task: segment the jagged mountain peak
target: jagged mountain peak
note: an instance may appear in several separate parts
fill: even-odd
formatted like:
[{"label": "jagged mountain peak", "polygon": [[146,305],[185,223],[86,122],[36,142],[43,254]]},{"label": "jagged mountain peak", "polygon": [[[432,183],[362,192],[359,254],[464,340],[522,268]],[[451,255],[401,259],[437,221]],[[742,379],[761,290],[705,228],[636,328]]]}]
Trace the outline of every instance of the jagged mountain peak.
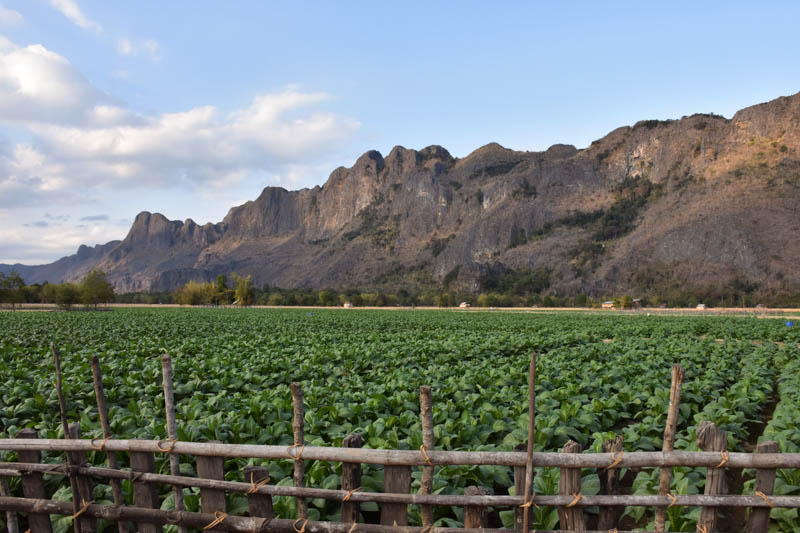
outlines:
[{"label": "jagged mountain peak", "polygon": [[549,273],[549,290],[561,294],[584,292],[599,295],[672,286],[723,287],[731,283],[748,283],[778,291],[800,285],[800,275],[793,266],[800,254],[800,222],[795,214],[800,192],[800,93],[744,109],[730,118],[700,114],[669,121],[642,121],[616,129],[584,149],[558,143],[542,152],[515,151],[492,142],[457,160],[442,146],[434,145],[417,150],[396,145],[385,158],[376,150],[365,151],[350,167],[336,168],[323,186],[295,191],[267,186],[256,199],[231,209],[221,223],[199,226],[192,221],[170,221],[159,213],[140,212],[125,240],[96,255],[81,247],[79,258],[47,266],[50,281],[57,270],[68,280],[92,265],[103,268],[119,290],[170,289],[191,279],[206,281],[221,273],[253,274],[254,283],[289,287],[382,288],[447,286],[480,291],[490,273],[531,268]]}]

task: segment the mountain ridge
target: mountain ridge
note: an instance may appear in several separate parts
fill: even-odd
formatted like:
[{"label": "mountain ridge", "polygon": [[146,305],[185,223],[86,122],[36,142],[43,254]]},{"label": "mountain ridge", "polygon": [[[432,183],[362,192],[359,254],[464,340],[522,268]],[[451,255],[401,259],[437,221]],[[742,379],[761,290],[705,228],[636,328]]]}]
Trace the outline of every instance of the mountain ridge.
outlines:
[{"label": "mountain ridge", "polygon": [[364,152],[350,168],[337,167],[322,186],[291,191],[278,187],[265,187],[257,199],[232,207],[221,222],[199,225],[192,221],[170,221],[161,214],[139,213],[125,238],[42,266],[25,267],[28,281],[76,280],[91,268],[102,268],[119,291],[170,290],[192,279],[207,282],[221,273],[253,274],[255,284],[285,287],[407,289],[448,286],[469,291],[484,290],[498,272],[529,269],[549,272],[549,292],[560,294],[662,291],[677,286],[723,291],[737,283],[774,292],[799,290],[800,276],[791,267],[800,250],[793,237],[800,227],[796,206],[800,196],[800,93],[742,109],[729,119],[714,114],[697,114],[675,120],[645,120],[615,129],[583,150],[559,143],[541,152],[514,151],[492,142],[459,159],[437,144],[418,150],[395,146],[385,157],[376,150]]}]

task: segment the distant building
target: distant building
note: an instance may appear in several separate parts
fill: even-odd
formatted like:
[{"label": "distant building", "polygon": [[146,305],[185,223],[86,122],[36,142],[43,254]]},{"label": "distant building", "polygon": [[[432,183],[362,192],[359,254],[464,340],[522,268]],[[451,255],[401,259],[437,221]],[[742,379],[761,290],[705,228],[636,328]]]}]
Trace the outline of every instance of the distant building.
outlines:
[{"label": "distant building", "polygon": [[606,301],[602,303],[602,309],[614,309],[615,306],[613,301]]},{"label": "distant building", "polygon": [[706,309],[706,305],[702,303],[701,303],[696,306],[696,309],[700,310],[704,310]]},{"label": "distant building", "polygon": [[467,302],[462,302],[459,304],[459,308],[467,308],[471,307],[469,303]]},{"label": "distant building", "polygon": [[345,308],[353,308],[354,306],[351,302],[347,301],[349,302],[345,302],[343,306]]}]

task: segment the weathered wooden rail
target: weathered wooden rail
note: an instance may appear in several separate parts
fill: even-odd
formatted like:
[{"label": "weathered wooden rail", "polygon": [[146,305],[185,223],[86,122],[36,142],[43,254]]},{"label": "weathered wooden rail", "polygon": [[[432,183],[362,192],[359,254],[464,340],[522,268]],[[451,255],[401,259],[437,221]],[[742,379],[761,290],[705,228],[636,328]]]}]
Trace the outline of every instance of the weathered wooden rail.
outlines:
[{"label": "weathered wooden rail", "polygon": [[[778,453],[776,443],[761,443],[756,453],[727,453],[725,433],[705,422],[698,429],[698,443],[704,452],[672,451],[682,374],[679,368],[674,370],[663,452],[623,452],[621,438],[606,443],[605,453],[580,453],[580,445],[570,440],[559,453],[536,452],[528,445],[525,451],[454,451],[434,449],[431,390],[424,386],[420,391],[423,443],[419,450],[383,450],[363,448],[360,434],[346,437],[342,447],[304,446],[302,391],[299,384],[292,384],[294,444],[287,446],[184,442],[175,440],[176,424],[171,389],[171,359],[162,358],[169,440],[112,439],[98,361],[92,363],[103,439],[80,439],[80,424],[67,424],[64,396],[58,390],[66,439],[39,439],[32,429],[21,430],[16,438],[0,439],[0,450],[17,452],[17,461],[0,462],[0,511],[6,511],[8,533],[18,533],[24,526],[32,533],[52,533],[50,515],[72,516],[75,532],[97,532],[99,518],[116,522],[119,533],[130,531],[161,532],[164,525],[177,525],[181,530],[252,531],[279,533],[458,533],[485,531],[511,531],[488,529],[488,508],[515,509],[515,531],[528,532],[531,507],[557,507],[562,531],[587,531],[587,523],[605,532],[618,530],[622,507],[643,506],[656,509],[655,530],[663,533],[667,508],[675,506],[702,507],[697,532],[712,533],[718,529],[717,515],[720,508],[750,508],[747,533],[767,532],[771,508],[800,508],[800,496],[772,496],[776,468],[800,469],[800,454]],[[431,494],[436,467],[448,465],[479,465],[512,467],[514,471],[514,494],[491,494],[487,487],[466,487],[463,494]],[[246,481],[226,481],[225,458],[294,460],[293,486],[271,485],[267,467],[248,466],[235,476]],[[660,468],[661,476],[658,495],[618,495],[618,474],[621,468]],[[683,495],[668,492],[671,467],[707,468],[705,494]],[[306,461],[340,462],[343,466],[340,489],[305,487]],[[725,470],[757,469],[754,494],[725,494]],[[340,522],[309,521],[305,503],[312,498],[341,503]],[[536,494],[532,489],[534,467],[560,468],[559,494]],[[433,527],[433,506],[463,507],[464,528]],[[70,503],[48,499],[43,476],[67,477],[74,497]],[[384,470],[384,492],[368,492],[361,489],[362,464],[381,465]],[[276,518],[273,512],[273,497],[296,497],[299,511],[296,518]],[[597,469],[601,479],[601,495],[582,495],[580,469]],[[114,505],[100,505],[92,502],[93,484],[97,479],[112,486]],[[227,515],[227,493],[247,494],[248,516]],[[185,486],[200,490],[200,513],[184,510],[182,496]],[[380,504],[380,524],[361,523],[361,504],[369,502]],[[529,385],[529,442],[533,442],[535,358],[531,361]],[[176,510],[160,510],[160,486],[170,486],[175,496]],[[180,457],[193,456],[197,477],[180,476]],[[108,457],[108,468],[86,463],[87,452],[102,452]],[[408,505],[420,505],[422,523],[418,528],[409,526]],[[168,455],[170,474],[155,473],[155,454]],[[420,493],[411,494],[412,468],[423,468]],[[20,477],[22,498],[9,493],[5,480]],[[133,505],[125,505],[121,481],[131,481]],[[600,507],[598,519],[587,522],[586,507]],[[64,455],[62,463],[42,462],[42,452],[49,452],[48,461],[56,454]],[[131,469],[119,469],[124,457],[127,453]]]}]

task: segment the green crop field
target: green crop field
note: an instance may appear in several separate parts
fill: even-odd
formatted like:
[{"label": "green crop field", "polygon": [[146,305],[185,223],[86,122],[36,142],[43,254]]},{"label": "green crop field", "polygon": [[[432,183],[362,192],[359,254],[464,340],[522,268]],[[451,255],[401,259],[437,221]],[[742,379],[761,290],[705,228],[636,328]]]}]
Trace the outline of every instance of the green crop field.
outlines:
[{"label": "green crop field", "polygon": [[[783,320],[760,320],[750,317],[677,317],[609,314],[410,311],[214,309],[118,309],[111,312],[39,313],[0,313],[0,371],[5,378],[0,400],[0,437],[13,437],[23,427],[35,428],[41,437],[61,438],[50,340],[61,350],[70,421],[81,421],[84,437],[101,436],[91,381],[90,358],[98,354],[102,363],[113,434],[119,438],[166,438],[160,356],[166,350],[174,359],[179,440],[292,445],[290,382],[301,382],[304,389],[306,445],[335,446],[349,433],[362,432],[366,447],[416,449],[421,445],[418,387],[432,386],[436,448],[454,450],[510,450],[527,439],[527,367],[531,352],[538,352],[536,450],[556,451],[570,438],[595,451],[616,433],[624,436],[624,450],[660,450],[668,403],[671,364],[679,364],[686,370],[675,449],[693,450],[696,424],[708,419],[729,433],[729,451],[751,451],[759,439],[778,440],[782,451],[800,452],[800,349],[800,327],[789,327]],[[437,467],[433,492],[460,493],[465,485],[480,484],[501,495],[514,485],[510,467]],[[339,487],[341,465],[317,462],[307,464],[307,485],[325,488]],[[702,493],[705,469],[675,469],[673,493]],[[657,471],[629,474],[634,493],[657,493]],[[697,510],[670,508],[671,530],[692,530]],[[538,469],[536,479],[537,494],[553,494],[557,491],[558,470]],[[292,461],[249,462],[268,465],[274,483],[291,484]],[[800,473],[780,470],[776,494],[800,494]],[[321,500],[310,500],[310,518],[334,519],[339,505]],[[797,510],[774,509],[771,514],[783,531],[797,531]],[[535,510],[532,528],[555,528],[558,516],[553,509]],[[365,466],[363,489],[381,491],[382,468]],[[436,510],[440,526],[461,524],[459,509],[440,508]],[[294,499],[276,498],[276,515],[294,518]],[[653,510],[628,508],[629,519],[645,527]],[[583,494],[597,492],[597,472],[584,471]],[[60,478],[51,477],[47,485],[57,498],[70,498]],[[229,495],[229,511],[244,513],[247,505],[244,495]],[[228,460],[228,479],[241,479],[242,460]],[[95,501],[111,500],[109,487],[99,484]],[[197,508],[198,491],[186,489],[188,509]],[[494,518],[510,526],[514,511],[501,511]],[[752,473],[744,472],[744,490],[752,491]],[[157,470],[168,474],[168,463],[159,456]],[[419,523],[419,509],[411,506],[411,521]],[[89,460],[100,465],[105,457],[93,452]],[[412,490],[418,489],[421,472],[416,468]],[[57,519],[59,532],[68,527],[67,519]],[[173,505],[164,486],[164,508]],[[18,480],[10,478],[11,490],[19,492]],[[193,466],[187,462],[181,466],[193,476]],[[366,504],[361,507],[367,514],[377,508]],[[46,460],[61,461],[56,453]]]}]

